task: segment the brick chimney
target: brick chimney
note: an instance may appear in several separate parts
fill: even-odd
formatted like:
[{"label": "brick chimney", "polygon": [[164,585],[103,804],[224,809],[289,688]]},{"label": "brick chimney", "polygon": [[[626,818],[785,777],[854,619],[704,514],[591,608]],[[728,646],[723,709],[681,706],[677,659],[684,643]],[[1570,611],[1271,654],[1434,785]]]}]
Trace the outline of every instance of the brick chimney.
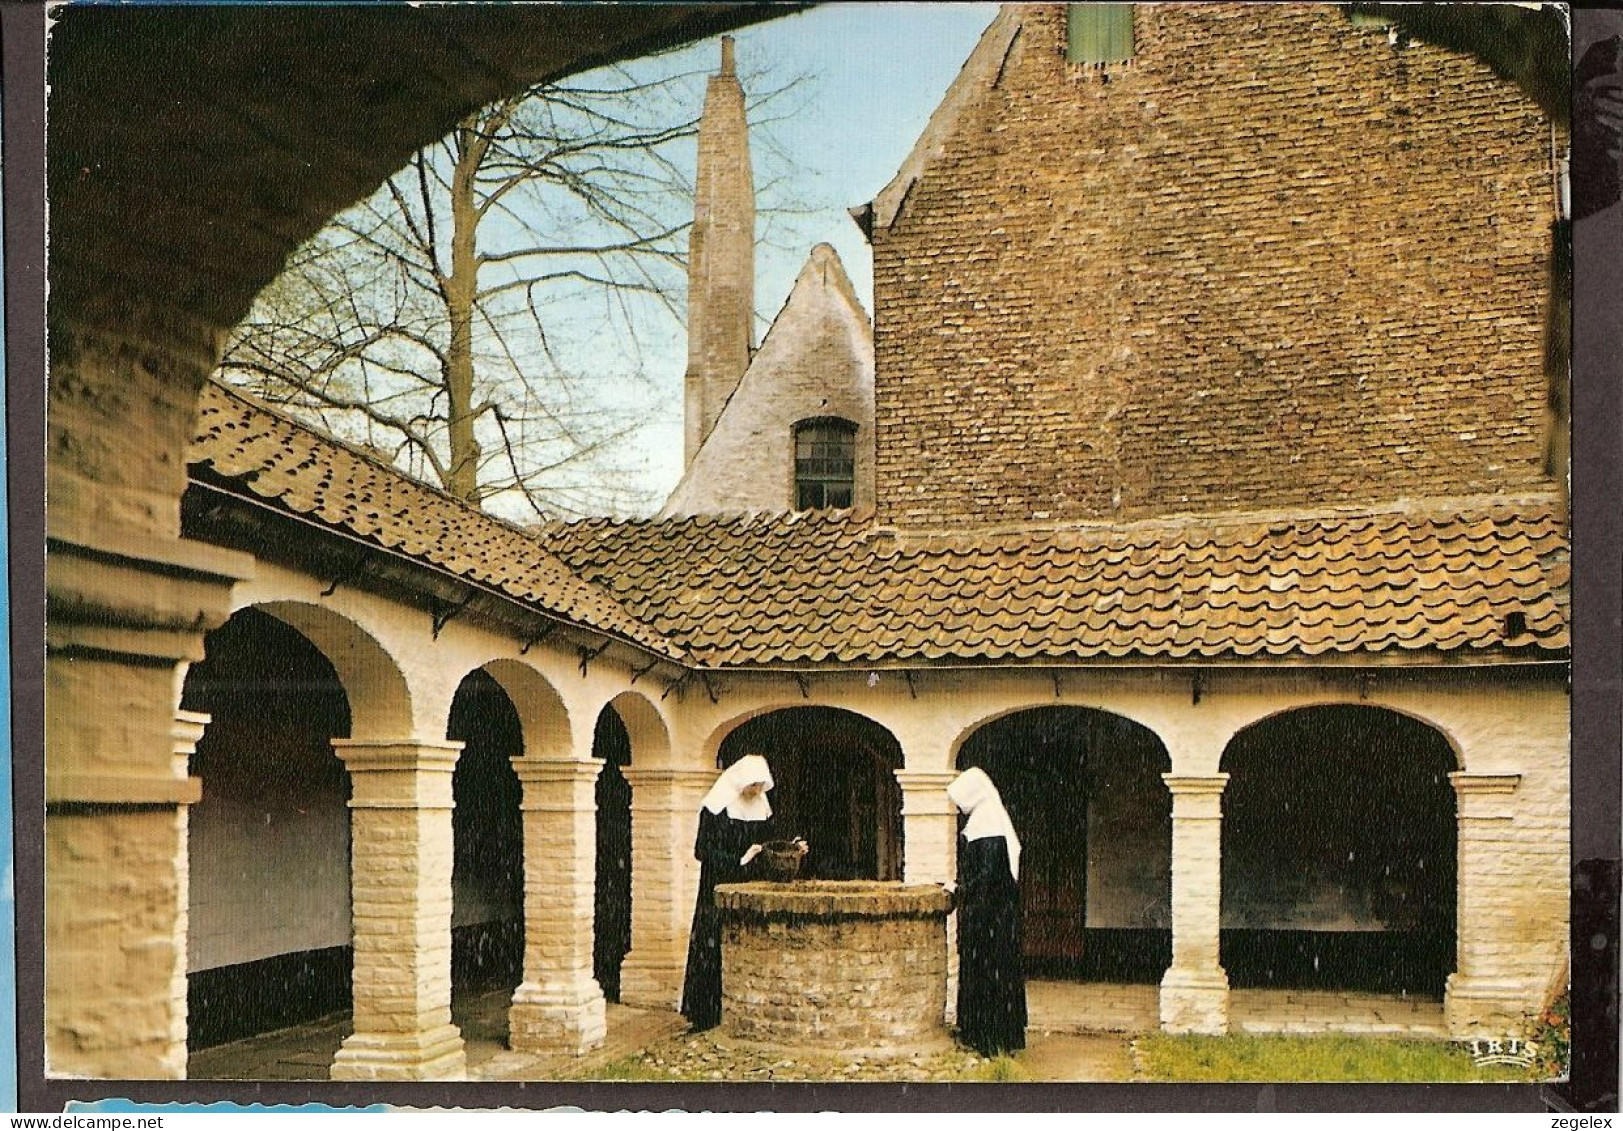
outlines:
[{"label": "brick chimney", "polygon": [[710,78],[699,128],[694,221],[690,236],[688,278],[688,363],[685,382],[686,394],[685,462],[690,465],[748,365],[753,344],[753,309],[755,208],[743,90],[735,74],[732,37],[722,37],[720,71]]}]

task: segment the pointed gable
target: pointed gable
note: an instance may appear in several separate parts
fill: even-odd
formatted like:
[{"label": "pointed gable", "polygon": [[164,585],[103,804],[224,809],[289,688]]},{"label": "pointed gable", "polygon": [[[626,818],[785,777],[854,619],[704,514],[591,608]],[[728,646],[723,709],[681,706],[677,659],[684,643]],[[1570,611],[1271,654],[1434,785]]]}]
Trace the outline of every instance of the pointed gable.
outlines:
[{"label": "pointed gable", "polygon": [[914,185],[924,176],[930,165],[946,151],[959,129],[960,123],[984,92],[996,82],[1020,29],[1019,9],[1006,5],[987,28],[926,124],[925,128],[894,177],[879,193],[858,222],[871,234],[872,228],[888,228],[895,220]]},{"label": "pointed gable", "polygon": [[667,503],[665,515],[730,514],[792,510],[795,505],[795,434],[797,424],[813,420],[845,421],[855,426],[855,506],[871,505],[873,497],[873,340],[871,326],[835,249],[823,243],[812,251],[780,313],[709,435]]}]

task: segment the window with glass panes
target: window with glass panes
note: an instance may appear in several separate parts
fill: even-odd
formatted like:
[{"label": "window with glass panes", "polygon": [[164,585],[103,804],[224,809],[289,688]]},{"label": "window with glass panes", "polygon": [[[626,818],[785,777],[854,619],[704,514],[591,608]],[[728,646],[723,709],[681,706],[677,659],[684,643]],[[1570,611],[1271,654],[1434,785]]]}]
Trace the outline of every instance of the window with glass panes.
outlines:
[{"label": "window with glass panes", "polygon": [[795,509],[850,508],[853,504],[856,424],[839,418],[819,418],[800,422],[795,427]]}]

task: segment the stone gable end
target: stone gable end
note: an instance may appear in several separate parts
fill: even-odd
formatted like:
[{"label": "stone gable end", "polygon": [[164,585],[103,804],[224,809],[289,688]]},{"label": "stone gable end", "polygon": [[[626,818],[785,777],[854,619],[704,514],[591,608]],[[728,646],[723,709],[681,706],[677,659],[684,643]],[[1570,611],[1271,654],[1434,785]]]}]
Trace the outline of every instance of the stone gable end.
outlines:
[{"label": "stone gable end", "polygon": [[[1165,513],[1495,492],[1543,481],[1543,321],[1556,193],[1553,132],[1531,101],[1476,60],[1355,24],[1335,6],[1250,4],[1136,5],[1134,60],[1102,69],[1066,63],[1064,6],[1015,9],[1019,27],[1001,61],[971,61],[985,73],[889,223],[874,230],[878,505],[881,521],[930,524],[982,514],[1006,521],[1141,517]],[[981,52],[1002,46],[990,32]]]},{"label": "stone gable end", "polygon": [[795,509],[795,430],[797,423],[818,418],[838,418],[856,425],[854,506],[873,509],[873,333],[835,250],[820,244],[808,258],[786,303],[662,512],[662,516],[785,512]]}]

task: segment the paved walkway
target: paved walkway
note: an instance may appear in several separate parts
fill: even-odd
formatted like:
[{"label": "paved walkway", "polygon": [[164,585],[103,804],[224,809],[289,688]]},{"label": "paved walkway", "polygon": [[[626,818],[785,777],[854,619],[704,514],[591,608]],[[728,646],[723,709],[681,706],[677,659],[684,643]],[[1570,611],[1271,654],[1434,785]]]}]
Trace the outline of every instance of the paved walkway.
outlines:
[{"label": "paved walkway", "polygon": [[1158,985],[1148,985],[1052,981],[1030,981],[1028,985],[1028,1029],[1040,1032],[1063,1033],[1137,1033],[1151,1031],[1158,1026]]},{"label": "paved walkway", "polygon": [[[1346,1033],[1400,1036],[1413,1039],[1447,1039],[1442,1003],[1439,999],[1408,995],[1343,991],[1244,988],[1230,991],[1230,1031],[1253,1033]],[[1031,1029],[1059,1033],[1109,1032],[1114,1033],[1143,1033],[1158,1028],[1158,986],[1042,981],[1027,985]]]},{"label": "paved walkway", "polygon": [[[686,1021],[679,1014],[609,1004],[606,1009],[607,1036],[603,1045],[583,1058],[564,1055],[531,1056],[507,1049],[507,1009],[511,1000],[511,989],[495,989],[457,997],[453,1005],[453,1020],[463,1033],[470,1079],[553,1079],[568,1071],[588,1072],[686,1030]],[[345,1010],[311,1022],[192,1053],[188,1065],[188,1079],[269,1080],[328,1080],[333,1057],[352,1028],[351,1014]]]},{"label": "paved walkway", "polygon": [[[709,1047],[705,1038],[684,1038],[686,1021],[675,1013],[608,1004],[606,1043],[586,1056],[521,1054],[506,1049],[509,990],[497,989],[458,997],[452,1014],[463,1033],[471,1079],[538,1080],[591,1077],[631,1057],[647,1063],[656,1073],[700,1067],[731,1079],[729,1056]],[[1157,1029],[1158,986],[1035,981],[1028,984],[1028,1048],[1019,1061],[1025,1078],[1046,1081],[1110,1081],[1131,1079],[1130,1036]],[[1231,991],[1231,1030],[1250,1033],[1354,1033],[1446,1040],[1441,1002],[1435,999],[1319,990],[1242,989]],[[193,1053],[188,1072],[192,1079],[305,1080],[328,1078],[332,1059],[352,1025],[347,1011],[302,1025]],[[930,1060],[862,1070],[862,1079],[944,1079],[974,1068],[974,1064]],[[815,1070],[809,1063],[786,1061],[785,1071]],[[760,1066],[752,1062],[735,1066],[747,1076]]]},{"label": "paved walkway", "polygon": [[[488,1080],[570,1080],[596,1076],[607,1066],[626,1059],[648,1048],[674,1039],[687,1031],[687,1020],[675,1012],[634,1008],[611,1003],[606,1006],[607,1033],[603,1045],[582,1056],[555,1054],[543,1056],[514,1052],[503,1047],[494,1055],[475,1064],[470,1051],[470,1078]],[[506,1039],[505,1001],[503,1002],[500,1026],[502,1041]]]},{"label": "paved walkway", "polygon": [[1232,1032],[1313,1034],[1334,1032],[1373,1035],[1389,1035],[1415,1039],[1448,1039],[1442,1000],[1409,995],[1345,992],[1324,990],[1244,989],[1231,991],[1230,1018]]}]

